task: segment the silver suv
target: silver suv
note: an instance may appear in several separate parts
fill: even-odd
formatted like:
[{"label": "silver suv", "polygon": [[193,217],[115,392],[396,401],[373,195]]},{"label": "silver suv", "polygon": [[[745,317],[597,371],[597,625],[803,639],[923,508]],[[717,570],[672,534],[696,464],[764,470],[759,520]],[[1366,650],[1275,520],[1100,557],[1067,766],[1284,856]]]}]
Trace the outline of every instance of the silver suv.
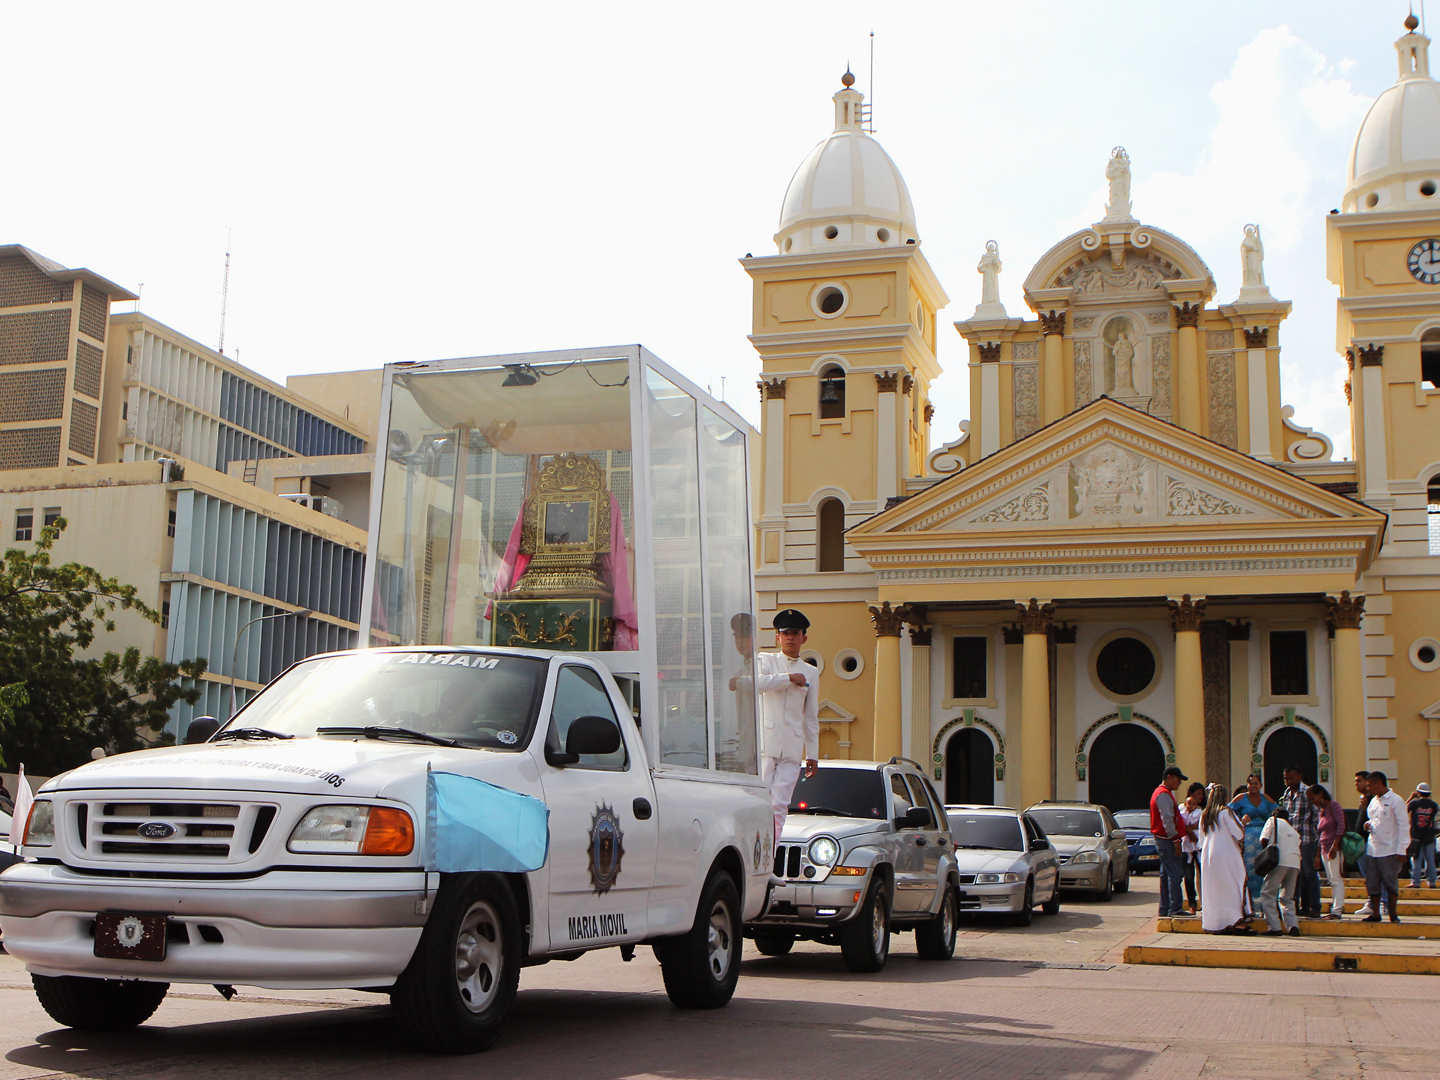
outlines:
[{"label": "silver suv", "polygon": [[1060,865],[1060,885],[1061,889],[1090,892],[1100,901],[1110,901],[1113,892],[1127,892],[1129,888],[1128,844],[1126,831],[1118,827],[1109,809],[1102,805],[1070,801],[1047,801],[1032,806],[1026,811],[1041,827],[1057,851]]},{"label": "silver suv", "polygon": [[883,762],[825,761],[813,777],[801,777],[793,793],[789,815],[775,854],[774,872],[785,884],[775,885],[764,913],[745,927],[760,953],[772,956],[788,953],[797,938],[840,946],[846,967],[855,972],[878,972],[887,960],[891,930],[914,930],[920,958],[942,960],[953,956],[961,898],[951,836],[942,805],[919,766],[901,758]]}]

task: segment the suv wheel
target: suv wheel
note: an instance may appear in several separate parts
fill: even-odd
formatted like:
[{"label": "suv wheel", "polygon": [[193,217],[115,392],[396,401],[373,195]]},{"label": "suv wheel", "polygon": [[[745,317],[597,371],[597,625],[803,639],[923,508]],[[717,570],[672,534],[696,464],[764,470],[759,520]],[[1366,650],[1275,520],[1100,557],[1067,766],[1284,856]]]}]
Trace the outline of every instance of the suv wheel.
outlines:
[{"label": "suv wheel", "polygon": [[683,935],[660,939],[655,942],[655,951],[660,962],[666,991],[673,1004],[680,1008],[703,1009],[723,1007],[732,997],[738,980],[742,950],[741,909],[738,891],[730,875],[717,868],[712,871],[702,892],[692,928]]},{"label": "suv wheel", "polygon": [[422,1049],[440,1053],[463,1054],[486,1050],[497,1040],[512,1010],[518,988],[520,961],[520,924],[513,895],[504,880],[492,874],[455,875],[444,878],[436,902],[412,959],[391,991],[392,1009],[407,1037]]},{"label": "suv wheel", "polygon": [[1020,910],[1013,914],[1012,918],[1013,924],[1024,927],[1031,925],[1033,920],[1033,910],[1035,901],[1034,894],[1034,877],[1027,879],[1024,896]]},{"label": "suv wheel", "polygon": [[916,928],[916,943],[919,956],[924,960],[949,960],[953,955],[956,942],[959,905],[958,894],[953,885],[947,885],[939,913]]},{"label": "suv wheel", "polygon": [[840,935],[842,955],[846,967],[852,972],[871,973],[881,971],[888,957],[890,937],[889,918],[890,908],[888,891],[882,879],[877,876],[872,882],[860,910],[842,929]]}]

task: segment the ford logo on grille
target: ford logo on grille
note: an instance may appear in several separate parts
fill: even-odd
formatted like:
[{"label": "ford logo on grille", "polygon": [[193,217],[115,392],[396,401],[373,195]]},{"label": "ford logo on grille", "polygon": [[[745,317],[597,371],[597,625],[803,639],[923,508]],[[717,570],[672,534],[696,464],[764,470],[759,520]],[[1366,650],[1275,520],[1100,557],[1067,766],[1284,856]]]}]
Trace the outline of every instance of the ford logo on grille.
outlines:
[{"label": "ford logo on grille", "polygon": [[137,830],[138,835],[145,838],[155,840],[162,840],[167,839],[174,835],[177,831],[176,827],[168,823],[151,821],[141,824]]}]

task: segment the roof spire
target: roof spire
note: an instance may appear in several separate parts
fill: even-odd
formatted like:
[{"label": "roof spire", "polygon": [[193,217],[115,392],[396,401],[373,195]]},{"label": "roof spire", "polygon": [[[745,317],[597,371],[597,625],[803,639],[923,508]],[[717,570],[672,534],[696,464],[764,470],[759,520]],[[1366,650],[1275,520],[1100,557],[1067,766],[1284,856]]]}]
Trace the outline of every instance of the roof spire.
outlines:
[{"label": "roof spire", "polygon": [[864,99],[864,95],[853,89],[855,78],[847,62],[847,69],[841,80],[843,89],[832,96],[835,106],[835,131],[863,131],[863,111],[861,104]]},{"label": "roof spire", "polygon": [[1428,51],[1429,39],[1418,31],[1419,22],[1412,10],[1403,23],[1407,32],[1395,42],[1399,61],[1399,79],[1403,80],[1430,77],[1428,62]]}]

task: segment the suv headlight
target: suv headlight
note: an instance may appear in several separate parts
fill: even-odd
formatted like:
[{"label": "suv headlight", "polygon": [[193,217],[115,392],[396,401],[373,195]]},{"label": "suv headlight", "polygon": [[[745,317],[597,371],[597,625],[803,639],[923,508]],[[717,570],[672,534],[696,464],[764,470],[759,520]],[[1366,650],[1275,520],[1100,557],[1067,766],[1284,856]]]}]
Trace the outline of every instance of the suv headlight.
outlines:
[{"label": "suv headlight", "polygon": [[49,799],[34,801],[26,822],[24,823],[23,846],[30,847],[42,847],[53,846],[55,839],[55,833],[53,804]]},{"label": "suv headlight", "polygon": [[1022,879],[1018,873],[1008,872],[1006,873],[986,873],[976,874],[975,884],[988,884],[1015,883]]},{"label": "suv headlight", "polygon": [[1095,850],[1087,850],[1079,853],[1071,859],[1071,864],[1097,864],[1101,861],[1099,852]]},{"label": "suv headlight", "polygon": [[838,843],[830,837],[823,836],[816,838],[809,843],[807,854],[811,863],[820,866],[832,866],[838,858],[840,853],[840,848]]},{"label": "suv headlight", "polygon": [[325,805],[315,807],[308,811],[292,831],[287,846],[291,853],[321,853],[399,856],[408,854],[414,849],[414,825],[408,813],[394,808],[345,805]]}]

